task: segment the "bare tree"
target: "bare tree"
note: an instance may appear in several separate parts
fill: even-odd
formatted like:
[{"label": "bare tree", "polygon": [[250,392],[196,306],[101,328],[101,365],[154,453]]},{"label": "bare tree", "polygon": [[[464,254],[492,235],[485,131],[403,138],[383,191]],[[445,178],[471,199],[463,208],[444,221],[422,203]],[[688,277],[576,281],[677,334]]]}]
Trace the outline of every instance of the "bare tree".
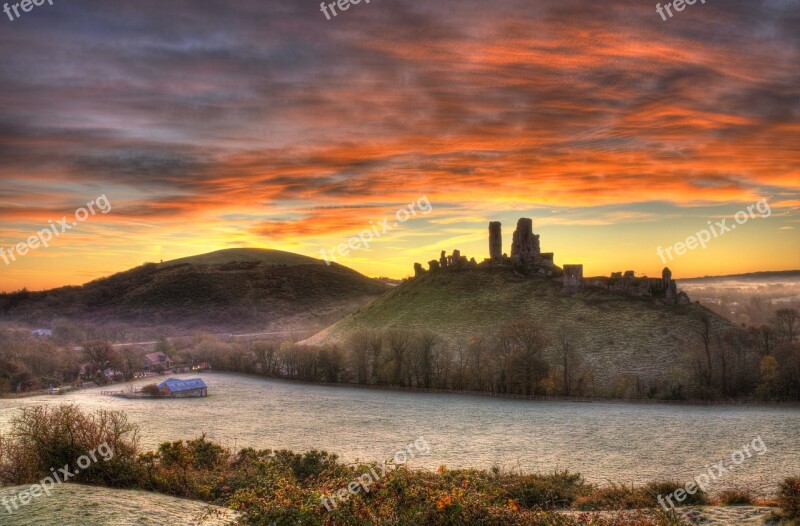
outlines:
[{"label": "bare tree", "polygon": [[380,363],[383,346],[383,334],[378,331],[371,331],[370,343],[371,357],[372,373],[373,379],[376,384],[382,384],[384,381],[380,368]]},{"label": "bare tree", "polygon": [[706,361],[707,368],[704,377],[706,386],[710,391],[713,387],[713,365],[712,352],[711,348],[713,331],[711,319],[708,315],[703,315],[701,318],[701,326],[699,333],[702,341],[704,354]]},{"label": "bare tree", "polygon": [[457,390],[464,390],[467,380],[467,375],[469,360],[469,356],[468,347],[462,342],[457,342],[454,353],[455,357],[455,372],[453,376],[453,388]]},{"label": "bare tree", "polygon": [[544,330],[538,322],[528,319],[523,319],[507,324],[502,333],[502,339],[505,340],[505,345],[513,349],[515,375],[520,377],[524,394],[530,395],[535,392],[540,382],[547,374],[548,366],[542,359],[542,352],[549,342]]},{"label": "bare tree", "polygon": [[432,381],[434,365],[437,361],[436,348],[439,341],[439,336],[431,331],[427,330],[420,333],[416,338],[417,354],[417,362],[421,379],[422,386],[426,388],[432,387]]},{"label": "bare tree", "polygon": [[99,370],[102,370],[111,367],[120,368],[122,365],[122,359],[119,353],[115,351],[109,342],[98,340],[86,342],[83,347],[84,353],[89,362]]},{"label": "bare tree", "polygon": [[370,330],[362,329],[353,333],[349,338],[350,354],[350,360],[356,373],[357,382],[362,385],[368,383],[370,354],[372,341],[372,334]]},{"label": "bare tree", "polygon": [[447,389],[450,385],[450,370],[453,364],[452,354],[449,348],[438,344],[433,355],[433,374],[435,386],[440,389]]},{"label": "bare tree", "polygon": [[467,370],[467,381],[470,388],[481,391],[488,390],[494,392],[495,388],[493,381],[493,372],[490,366],[490,358],[489,354],[491,347],[491,342],[484,336],[479,334],[473,336],[468,343],[467,351],[468,355]]},{"label": "bare tree", "polygon": [[580,334],[574,327],[567,326],[563,326],[559,328],[556,344],[554,350],[557,357],[562,368],[563,382],[563,395],[570,396],[573,392],[573,381],[577,374],[582,362],[582,356],[580,350],[582,344],[582,340]]},{"label": "bare tree", "polygon": [[798,325],[800,325],[800,313],[795,309],[791,308],[777,309],[775,321],[779,334],[783,337],[784,341],[787,341],[793,344],[798,331]]},{"label": "bare tree", "polygon": [[512,367],[515,350],[515,343],[512,334],[508,330],[503,330],[497,337],[492,348],[494,367],[496,371],[492,381],[492,391],[497,391],[503,393],[510,393],[512,382]]},{"label": "bare tree", "polygon": [[399,329],[387,331],[386,336],[392,358],[392,383],[396,385],[404,385],[403,375],[410,335],[408,331]]},{"label": "bare tree", "polygon": [[278,343],[269,341],[271,342],[259,342],[255,344],[253,351],[261,367],[262,374],[272,374],[276,355],[278,350]]}]

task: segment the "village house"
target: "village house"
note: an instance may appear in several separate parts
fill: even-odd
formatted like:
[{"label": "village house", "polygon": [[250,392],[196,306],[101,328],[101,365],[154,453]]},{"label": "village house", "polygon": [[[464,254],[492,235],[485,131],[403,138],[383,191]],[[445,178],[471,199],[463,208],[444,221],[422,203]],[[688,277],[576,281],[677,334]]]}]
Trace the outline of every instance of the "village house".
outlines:
[{"label": "village house", "polygon": [[172,360],[165,353],[158,351],[159,352],[150,353],[145,355],[145,369],[149,371],[163,371],[171,369],[173,364]]}]

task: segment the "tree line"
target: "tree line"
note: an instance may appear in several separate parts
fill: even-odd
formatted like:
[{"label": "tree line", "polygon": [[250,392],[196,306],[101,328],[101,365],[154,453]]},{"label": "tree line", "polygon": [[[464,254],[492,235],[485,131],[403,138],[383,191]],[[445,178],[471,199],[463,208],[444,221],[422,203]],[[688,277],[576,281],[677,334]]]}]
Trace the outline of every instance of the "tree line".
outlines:
[{"label": "tree line", "polygon": [[[614,398],[683,400],[688,399],[719,400],[731,399],[800,400],[800,315],[796,309],[779,309],[770,323],[757,327],[718,328],[707,315],[699,319],[683,357],[659,380],[642,379],[631,375],[618,375],[611,384],[596,382],[598,374],[585,350],[587,343],[578,329],[567,325],[554,332],[547,331],[537,320],[528,318],[512,321],[490,333],[475,334],[461,341],[447,341],[435,332],[400,329],[355,331],[342,346],[311,347],[290,342],[269,341],[233,342],[202,333],[176,343],[162,337],[155,348],[169,355],[175,363],[190,364],[206,361],[215,369],[312,382],[343,383],[388,387],[471,391],[524,396],[597,396]],[[71,346],[60,346],[52,339],[37,338],[18,331],[4,331],[0,343],[0,393],[27,391],[83,381],[105,382],[130,379],[143,368],[145,350],[131,348],[115,349],[107,340],[87,340],[80,351]]]},{"label": "tree line", "polygon": [[800,316],[795,309],[781,309],[770,324],[755,328],[736,327],[718,328],[708,316],[700,318],[683,356],[661,380],[651,380],[621,375],[610,385],[597,385],[597,372],[586,354],[584,336],[574,327],[561,327],[554,336],[534,319],[520,319],[502,326],[493,334],[476,334],[462,342],[448,342],[434,332],[393,329],[381,331],[364,329],[354,332],[344,345],[315,347],[276,342],[255,342],[247,345],[205,343],[192,346],[194,359],[208,360],[215,368],[311,382],[340,383],[391,387],[469,391],[528,396],[596,396],[618,398],[681,400],[693,399],[710,400],[751,399],[774,401],[800,401]]}]

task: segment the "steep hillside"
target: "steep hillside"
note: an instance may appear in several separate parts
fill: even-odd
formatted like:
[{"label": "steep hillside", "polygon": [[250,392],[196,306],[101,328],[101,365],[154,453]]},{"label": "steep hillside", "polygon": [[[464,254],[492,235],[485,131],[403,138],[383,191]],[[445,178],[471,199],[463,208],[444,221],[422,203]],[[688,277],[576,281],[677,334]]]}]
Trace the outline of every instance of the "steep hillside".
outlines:
[{"label": "steep hillside", "polygon": [[587,363],[595,370],[595,381],[601,384],[629,375],[645,380],[666,378],[671,368],[687,349],[700,344],[701,318],[708,315],[716,327],[728,326],[729,322],[697,304],[668,306],[654,299],[635,298],[598,289],[587,288],[573,295],[564,295],[557,281],[540,277],[522,277],[507,269],[480,268],[468,271],[427,273],[392,290],[372,303],[304,342],[310,344],[346,344],[351,333],[359,329],[428,329],[437,333],[452,346],[477,334],[492,335],[505,324],[523,318],[532,318],[542,323],[554,340],[562,327],[575,327],[583,338],[582,350]]},{"label": "steep hillside", "polygon": [[80,287],[67,287],[41,292],[0,295],[0,311],[4,318],[33,323],[48,323],[55,317],[100,322],[122,322],[136,324],[169,324],[184,328],[202,328],[211,330],[252,329],[322,328],[332,323],[380,295],[384,289],[384,285],[341,265],[326,266],[322,261],[296,254],[274,250],[232,249],[157,264],[152,263],[94,281]]}]

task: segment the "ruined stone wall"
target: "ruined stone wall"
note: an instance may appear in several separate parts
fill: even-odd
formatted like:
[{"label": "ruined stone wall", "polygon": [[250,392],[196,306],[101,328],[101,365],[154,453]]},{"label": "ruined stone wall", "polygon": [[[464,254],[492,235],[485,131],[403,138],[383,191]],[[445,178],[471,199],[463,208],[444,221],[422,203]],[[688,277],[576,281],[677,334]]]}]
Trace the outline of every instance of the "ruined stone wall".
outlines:
[{"label": "ruined stone wall", "polygon": [[489,256],[492,261],[500,261],[503,255],[502,248],[502,227],[499,221],[489,222]]},{"label": "ruined stone wall", "polygon": [[567,293],[574,293],[580,291],[583,286],[583,264],[578,264],[574,265],[566,264],[563,268],[564,273],[562,290]]}]

